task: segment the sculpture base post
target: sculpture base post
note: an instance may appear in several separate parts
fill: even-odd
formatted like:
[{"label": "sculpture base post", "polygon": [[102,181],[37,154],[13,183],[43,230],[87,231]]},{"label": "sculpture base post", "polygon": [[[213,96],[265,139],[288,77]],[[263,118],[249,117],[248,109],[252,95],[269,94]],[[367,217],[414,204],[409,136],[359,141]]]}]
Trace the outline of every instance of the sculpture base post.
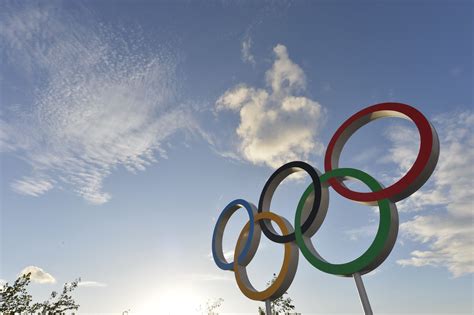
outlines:
[{"label": "sculpture base post", "polygon": [[364,311],[365,315],[373,315],[373,314],[369,301],[363,282],[361,277],[359,273],[354,273],[356,274],[353,274],[359,294],[360,298]]},{"label": "sculpture base post", "polygon": [[266,300],[265,303],[266,311],[266,315],[272,315],[271,310],[271,302],[270,300]]}]

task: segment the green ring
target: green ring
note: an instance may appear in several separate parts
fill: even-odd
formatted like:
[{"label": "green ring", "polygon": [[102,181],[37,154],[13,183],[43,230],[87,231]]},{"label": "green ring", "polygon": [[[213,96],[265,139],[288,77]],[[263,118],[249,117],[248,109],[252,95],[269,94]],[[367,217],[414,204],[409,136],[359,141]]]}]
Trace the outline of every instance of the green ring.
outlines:
[{"label": "green ring", "polygon": [[[313,190],[313,186],[311,183],[303,194],[298,204],[295,219],[295,230],[296,242],[304,256],[313,266],[322,271],[331,274],[343,276],[351,276],[355,273],[365,273],[371,271],[374,264],[379,265],[375,262],[382,256],[389,253],[383,253],[388,247],[391,251],[391,246],[386,246],[390,240],[390,232],[392,223],[390,204],[388,199],[383,199],[378,201],[380,216],[379,226],[374,240],[368,249],[359,257],[347,263],[339,264],[333,264],[326,261],[320,257],[316,257],[310,250],[305,243],[305,239],[310,242],[310,238],[303,235],[301,229],[301,219],[304,203]],[[374,192],[384,189],[375,179],[366,173],[360,170],[349,168],[340,168],[323,173],[320,178],[321,184],[327,185],[328,179],[336,177],[342,178],[346,177],[358,179],[364,183]]]}]

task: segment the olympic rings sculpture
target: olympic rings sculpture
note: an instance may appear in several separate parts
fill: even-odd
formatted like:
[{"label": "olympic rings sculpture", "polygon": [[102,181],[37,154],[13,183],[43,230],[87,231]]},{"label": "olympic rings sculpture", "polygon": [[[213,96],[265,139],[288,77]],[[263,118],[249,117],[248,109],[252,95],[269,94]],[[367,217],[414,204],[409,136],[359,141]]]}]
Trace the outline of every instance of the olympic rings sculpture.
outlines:
[{"label": "olympic rings sculpture", "polygon": [[[230,202],[221,213],[217,220],[212,237],[212,252],[215,263],[220,269],[233,271],[238,286],[244,295],[253,300],[262,301],[274,300],[286,292],[293,280],[296,272],[300,250],[309,263],[323,272],[335,275],[348,277],[365,274],[377,268],[389,255],[395,243],[398,232],[398,212],[395,203],[412,195],[426,182],[435,169],[439,155],[439,140],[435,129],[422,113],[413,107],[400,103],[381,103],[366,108],[358,112],[345,121],[336,131],[328,145],[324,161],[325,174],[323,174],[305,162],[295,161],[285,164],[275,171],[266,182],[259,199],[258,208],[250,202],[240,199]],[[405,175],[392,185],[385,188],[371,176],[363,171],[351,168],[338,168],[339,158],[345,143],[358,129],[372,121],[383,117],[398,117],[410,120],[416,125],[420,136],[420,148],[415,162]],[[333,188],[340,195],[350,200],[369,205],[377,205],[380,213],[379,225],[373,242],[361,256],[349,262],[341,264],[334,264],[327,261],[319,254],[310,239],[318,230],[325,219],[329,202],[329,187]],[[253,258],[258,248],[262,231],[268,239],[284,245],[284,257],[281,269],[274,282],[266,290],[258,291],[252,286],[245,269]],[[270,211],[272,197],[279,184],[288,176],[299,171],[305,171],[311,178],[312,182],[303,193],[298,204],[293,222],[294,228],[288,220]],[[229,219],[239,208],[244,208],[249,216],[249,220],[241,231],[235,248],[233,262],[228,262],[224,256],[222,246],[224,230]],[[367,185],[371,192],[357,192],[349,189],[343,181],[355,179]],[[277,225],[283,234],[278,234],[272,226],[271,220]]]}]

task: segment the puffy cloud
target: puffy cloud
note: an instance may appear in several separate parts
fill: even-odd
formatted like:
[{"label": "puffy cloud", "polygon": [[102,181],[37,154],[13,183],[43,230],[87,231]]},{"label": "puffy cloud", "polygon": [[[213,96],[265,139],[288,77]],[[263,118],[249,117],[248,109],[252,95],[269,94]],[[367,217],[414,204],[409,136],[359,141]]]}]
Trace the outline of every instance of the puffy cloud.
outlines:
[{"label": "puffy cloud", "polygon": [[428,244],[429,250],[416,250],[411,253],[411,257],[407,259],[403,259],[396,261],[401,265],[409,265],[418,267],[423,266],[444,266],[452,273],[454,277],[458,277],[464,274],[473,273],[474,269],[473,251],[474,247],[474,227],[470,219],[464,219],[449,215],[420,215],[409,221],[401,224],[401,231],[405,237],[409,237],[416,241],[426,244]]},{"label": "puffy cloud", "polygon": [[266,74],[267,85],[271,86],[274,93],[290,93],[296,90],[301,90],[305,88],[306,84],[306,78],[302,69],[289,58],[287,48],[283,45],[279,44],[273,48],[276,58],[272,67]]},{"label": "puffy cloud", "polygon": [[43,269],[36,266],[29,266],[25,268],[20,272],[20,275],[24,275],[30,273],[31,275],[30,279],[33,282],[44,284],[45,283],[55,283],[56,281],[54,277],[50,274],[44,271]]},{"label": "puffy cloud", "polygon": [[275,60],[271,68],[266,73],[266,89],[250,87],[244,84],[240,84],[226,91],[216,102],[217,111],[230,110],[240,113],[240,123],[236,130],[239,141],[238,153],[245,159],[255,164],[263,164],[275,168],[288,161],[299,159],[307,160],[311,154],[322,154],[323,146],[318,139],[319,131],[325,120],[325,110],[319,103],[306,97],[297,95],[298,92],[304,91],[306,84],[305,74],[301,68],[290,59],[286,47],[282,45],[278,45],[274,48]]},{"label": "puffy cloud", "polygon": [[[474,228],[472,224],[472,202],[474,178],[474,129],[474,113],[468,111],[464,112],[449,113],[435,117],[433,121],[440,137],[440,155],[438,165],[426,186],[421,189],[405,201],[399,203],[399,208],[405,212],[415,211],[422,212],[429,209],[430,213],[418,215],[407,222],[401,224],[400,228],[403,236],[426,245],[430,249],[425,251],[417,250],[412,252],[410,258],[399,260],[398,264],[405,265],[422,266],[429,265],[446,267],[455,277],[474,272],[474,259],[472,254],[474,250]],[[397,163],[401,172],[405,172],[412,164],[416,156],[418,148],[417,140],[407,134],[407,130],[398,126],[388,134],[393,146],[387,159]]]},{"label": "puffy cloud", "polygon": [[197,126],[187,109],[175,104],[176,86],[174,58],[168,54],[150,48],[138,33],[131,36],[123,31],[113,31],[92,19],[86,10],[65,10],[44,6],[12,4],[4,6],[0,36],[8,64],[19,74],[25,74],[25,86],[31,87],[22,94],[29,96],[23,105],[4,104],[0,117],[0,143],[2,150],[12,152],[29,164],[33,170],[31,175],[17,180],[11,184],[13,191],[34,196],[40,195],[56,187],[68,187],[93,204],[100,204],[108,201],[111,197],[109,193],[103,191],[103,181],[117,166],[123,166],[131,171],[143,170],[159,156],[167,155],[161,143],[180,130],[196,130]]},{"label": "puffy cloud", "polygon": [[[471,217],[472,213],[472,205],[471,198],[474,192],[473,186],[474,168],[470,167],[474,164],[474,135],[473,131],[474,121],[474,112],[459,112],[437,116],[433,120],[440,139],[440,156],[436,169],[427,185],[405,201],[400,203],[400,208],[405,211],[423,210],[428,206],[445,206],[451,216]],[[405,173],[412,165],[418,152],[418,139],[413,137],[410,131],[400,126],[395,126],[386,134],[393,145],[389,154],[385,159],[397,163],[399,167],[399,175]]]}]

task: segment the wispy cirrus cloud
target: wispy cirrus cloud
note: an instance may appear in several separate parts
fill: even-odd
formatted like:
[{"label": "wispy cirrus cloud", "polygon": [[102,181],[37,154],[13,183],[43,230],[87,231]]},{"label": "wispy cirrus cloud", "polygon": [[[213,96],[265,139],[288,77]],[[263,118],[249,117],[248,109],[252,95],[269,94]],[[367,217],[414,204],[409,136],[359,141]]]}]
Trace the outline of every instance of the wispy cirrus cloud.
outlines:
[{"label": "wispy cirrus cloud", "polygon": [[274,47],[275,60],[272,66],[266,73],[266,84],[267,88],[263,89],[240,84],[226,91],[216,102],[217,111],[229,110],[240,114],[240,123],[235,132],[239,138],[236,155],[254,164],[266,165],[275,168],[288,161],[299,159],[308,159],[311,153],[322,154],[323,146],[318,138],[320,129],[325,121],[325,110],[319,103],[299,94],[306,89],[306,78],[302,69],[290,59],[287,48],[280,44]]},{"label": "wispy cirrus cloud", "polygon": [[251,51],[252,45],[252,40],[250,36],[248,34],[242,41],[241,46],[242,44],[241,51],[242,61],[255,65],[256,63],[255,58]]},{"label": "wispy cirrus cloud", "polygon": [[80,281],[78,284],[78,286],[83,287],[107,287],[107,284],[101,282],[93,281]]},{"label": "wispy cirrus cloud", "polygon": [[44,193],[53,188],[53,184],[49,181],[36,178],[24,177],[23,178],[15,181],[11,184],[12,189],[17,193],[29,195],[34,196],[38,196]]},{"label": "wispy cirrus cloud", "polygon": [[95,20],[86,9],[64,10],[45,5],[20,5],[6,3],[4,7],[0,36],[8,65],[19,75],[26,74],[23,78],[29,99],[14,100],[4,105],[0,117],[0,144],[3,151],[12,152],[29,164],[32,170],[31,174],[12,183],[12,190],[27,195],[38,196],[56,187],[67,186],[92,204],[100,204],[108,201],[112,196],[103,190],[103,180],[121,165],[131,171],[143,170],[166,153],[162,145],[167,138],[181,130],[193,130],[197,127],[189,110],[176,104],[177,87],[175,75],[176,63],[173,56],[147,44],[140,38],[139,32],[130,36],[124,31],[112,30]]},{"label": "wispy cirrus cloud", "polygon": [[[223,252],[224,258],[229,261],[231,261],[233,258],[234,254],[234,250],[230,250]],[[207,256],[209,260],[214,261],[213,254],[212,256],[212,252],[207,255]]]},{"label": "wispy cirrus cloud", "polygon": [[345,233],[349,238],[352,241],[357,241],[362,238],[370,237],[376,234],[378,226],[378,224],[372,221],[376,221],[375,220],[371,220],[371,224],[362,227],[356,228],[351,229],[345,232]]},{"label": "wispy cirrus cloud", "polygon": [[[408,221],[401,224],[400,228],[403,237],[410,239],[426,246],[426,250],[414,250],[409,258],[398,260],[399,265],[424,266],[442,266],[447,268],[455,277],[474,272],[474,226],[472,222],[472,202],[474,178],[474,129],[474,113],[467,111],[447,113],[434,118],[433,122],[438,132],[440,140],[440,155],[438,165],[427,185],[404,201],[399,203],[399,207],[402,211],[419,213]],[[395,126],[387,135],[392,144],[390,155],[386,158],[398,164],[400,174],[405,172],[412,164],[416,156],[418,148],[418,140],[411,135],[409,131],[399,126]]]}]

